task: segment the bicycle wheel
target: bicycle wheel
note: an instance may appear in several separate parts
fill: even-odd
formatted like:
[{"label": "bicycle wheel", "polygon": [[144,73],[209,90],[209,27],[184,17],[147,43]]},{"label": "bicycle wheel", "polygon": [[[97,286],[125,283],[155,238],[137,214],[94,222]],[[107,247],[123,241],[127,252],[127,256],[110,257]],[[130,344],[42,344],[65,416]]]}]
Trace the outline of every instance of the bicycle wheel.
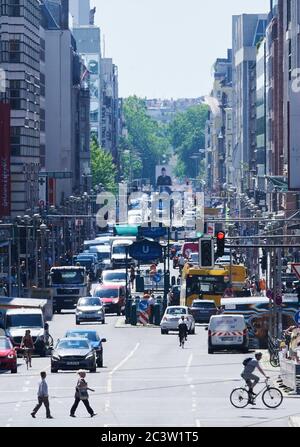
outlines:
[{"label": "bicycle wheel", "polygon": [[262,396],[262,400],[265,405],[266,406],[273,409],[278,408],[281,404],[283,400],[283,396],[280,390],[279,389],[270,387],[266,389]]},{"label": "bicycle wheel", "polygon": [[247,390],[243,388],[239,388],[233,390],[230,396],[230,401],[232,405],[236,408],[244,408],[248,405],[249,401],[249,395]]},{"label": "bicycle wheel", "polygon": [[280,366],[280,364],[279,357],[277,353],[274,353],[270,355],[270,363],[272,367],[276,368]]}]

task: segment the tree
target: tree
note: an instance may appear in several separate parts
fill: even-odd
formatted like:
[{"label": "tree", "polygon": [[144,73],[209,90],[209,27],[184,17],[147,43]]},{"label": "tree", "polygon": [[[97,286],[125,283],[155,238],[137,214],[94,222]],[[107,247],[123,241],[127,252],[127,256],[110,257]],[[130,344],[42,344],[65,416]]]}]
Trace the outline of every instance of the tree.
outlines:
[{"label": "tree", "polygon": [[96,137],[93,137],[91,143],[91,165],[93,181],[93,186],[97,185],[102,184],[105,190],[112,192],[116,192],[116,178],[117,170],[115,164],[114,164],[112,155],[104,150],[100,147]]},{"label": "tree", "polygon": [[129,151],[131,159],[131,165],[135,177],[142,178],[147,178],[154,182],[155,180],[155,168],[157,164],[161,164],[164,157],[167,161],[170,156],[170,146],[168,136],[168,130],[167,126],[161,124],[153,119],[148,115],[145,100],[133,96],[126,99],[124,103],[124,113],[127,132],[128,134],[121,143],[121,152]]},{"label": "tree", "polygon": [[200,156],[199,150],[204,148],[205,144],[205,126],[207,118],[208,107],[205,105],[193,106],[185,112],[177,114],[174,120],[169,127],[169,132],[170,140],[178,159],[178,162],[176,171],[181,174],[181,177],[185,175],[189,177],[195,177],[195,160],[190,157],[197,153]]}]

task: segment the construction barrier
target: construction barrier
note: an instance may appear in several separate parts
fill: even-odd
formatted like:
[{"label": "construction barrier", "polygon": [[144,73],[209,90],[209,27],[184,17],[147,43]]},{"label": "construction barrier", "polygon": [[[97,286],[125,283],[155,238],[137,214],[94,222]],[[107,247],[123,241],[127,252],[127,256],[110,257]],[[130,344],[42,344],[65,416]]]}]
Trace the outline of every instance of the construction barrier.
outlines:
[{"label": "construction barrier", "polygon": [[280,373],[283,384],[285,386],[298,394],[300,394],[300,365],[296,364],[293,360],[289,360],[284,358],[281,358],[280,363],[280,367],[281,373]]}]

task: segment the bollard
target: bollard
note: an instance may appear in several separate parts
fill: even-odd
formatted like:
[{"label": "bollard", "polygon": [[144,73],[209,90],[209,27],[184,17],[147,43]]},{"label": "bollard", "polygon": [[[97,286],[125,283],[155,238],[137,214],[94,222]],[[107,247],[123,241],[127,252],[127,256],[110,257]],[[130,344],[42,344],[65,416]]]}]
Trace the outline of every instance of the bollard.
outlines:
[{"label": "bollard", "polygon": [[144,285],[144,277],[142,277],[139,275],[137,275],[136,280],[136,292],[139,293],[144,293],[145,286]]},{"label": "bollard", "polygon": [[131,316],[130,321],[131,325],[136,326],[137,324],[137,307],[136,303],[133,303],[131,307]]},{"label": "bollard", "polygon": [[161,305],[158,303],[157,302],[154,306],[154,325],[156,326],[160,326],[161,318]]},{"label": "bollard", "polygon": [[132,300],[133,299],[129,298],[126,303],[125,310],[125,324],[130,324],[131,314]]}]

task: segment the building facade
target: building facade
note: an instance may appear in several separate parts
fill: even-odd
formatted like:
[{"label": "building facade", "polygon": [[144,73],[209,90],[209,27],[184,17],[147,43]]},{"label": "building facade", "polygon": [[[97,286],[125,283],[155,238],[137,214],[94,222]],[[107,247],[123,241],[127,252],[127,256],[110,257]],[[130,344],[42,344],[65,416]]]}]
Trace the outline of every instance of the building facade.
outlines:
[{"label": "building facade", "polygon": [[40,88],[41,84],[40,73],[40,3],[36,0],[21,0],[14,4],[7,0],[0,0],[0,69],[4,80],[0,95],[0,102],[10,104],[10,187],[11,191],[10,196],[9,212],[13,216],[21,215],[32,210],[38,205],[39,195],[38,185],[40,162]]}]

